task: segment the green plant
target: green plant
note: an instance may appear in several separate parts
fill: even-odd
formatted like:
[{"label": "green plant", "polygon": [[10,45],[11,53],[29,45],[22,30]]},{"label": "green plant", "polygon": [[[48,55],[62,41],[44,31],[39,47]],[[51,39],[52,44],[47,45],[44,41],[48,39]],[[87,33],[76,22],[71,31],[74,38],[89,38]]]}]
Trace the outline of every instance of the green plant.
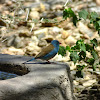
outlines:
[{"label": "green plant", "polygon": [[73,23],[76,27],[76,23],[82,19],[85,19],[83,20],[89,19],[90,20],[90,24],[93,24],[95,29],[97,30],[99,35],[100,35],[100,19],[99,15],[95,12],[88,13],[86,10],[81,10],[80,13],[79,11],[77,16],[71,8],[67,8],[69,9],[64,9],[63,14],[63,18],[66,19],[69,17],[70,18],[72,18]]},{"label": "green plant", "polygon": [[[92,66],[94,72],[96,69],[96,67],[99,63],[98,58],[98,54],[95,49],[98,45],[98,43],[96,39],[95,38],[92,40],[90,40],[90,44],[84,43],[84,40],[78,40],[74,46],[70,47],[71,46],[66,46],[66,48],[64,47],[60,47],[58,54],[61,54],[63,57],[66,53],[66,51],[69,51],[70,53],[70,60],[74,62],[75,65],[78,62],[83,61],[89,65],[90,66]],[[74,12],[74,10],[73,12],[71,8],[67,8],[69,9],[64,9],[63,13],[63,17],[65,20],[69,17],[70,18],[72,18],[73,23],[76,27],[78,21],[80,21],[82,19],[87,20],[85,19],[89,19],[90,20],[90,24],[93,24],[95,29],[97,30],[99,35],[100,35],[100,19],[99,15],[95,12],[88,13],[86,10],[83,10],[77,13],[79,14],[77,16]],[[83,65],[76,65],[77,67],[76,76],[79,77],[83,77],[83,69],[87,66]],[[87,56],[87,52],[89,52],[91,54],[91,58],[88,58]]]},{"label": "green plant", "polygon": [[[87,63],[90,67],[91,65],[94,71],[96,70],[96,65],[100,63],[98,61],[95,65],[95,61],[99,60],[98,59],[98,54],[95,49],[98,45],[97,40],[95,39],[92,40],[90,40],[90,44],[84,43],[84,40],[78,40],[74,46],[70,47],[71,46],[66,46],[66,48],[61,46],[60,47],[58,54],[61,54],[63,57],[66,53],[66,51],[69,51],[70,53],[70,60],[74,62],[75,65],[78,61],[78,63],[81,61],[85,61],[83,62]],[[81,71],[85,68],[83,67],[87,67],[84,65],[76,65],[77,67],[76,76],[79,77],[83,77],[83,72]],[[88,58],[86,53],[89,52],[91,54],[91,58]]]}]

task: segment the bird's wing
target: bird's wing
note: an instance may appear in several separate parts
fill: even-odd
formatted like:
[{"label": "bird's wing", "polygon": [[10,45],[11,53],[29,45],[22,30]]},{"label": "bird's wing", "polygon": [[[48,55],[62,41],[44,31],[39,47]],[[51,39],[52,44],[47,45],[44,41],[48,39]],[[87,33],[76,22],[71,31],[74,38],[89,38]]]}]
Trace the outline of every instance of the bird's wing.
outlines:
[{"label": "bird's wing", "polygon": [[47,46],[42,49],[41,52],[34,58],[39,58],[44,56],[50,52],[54,49],[54,46],[51,44]]}]

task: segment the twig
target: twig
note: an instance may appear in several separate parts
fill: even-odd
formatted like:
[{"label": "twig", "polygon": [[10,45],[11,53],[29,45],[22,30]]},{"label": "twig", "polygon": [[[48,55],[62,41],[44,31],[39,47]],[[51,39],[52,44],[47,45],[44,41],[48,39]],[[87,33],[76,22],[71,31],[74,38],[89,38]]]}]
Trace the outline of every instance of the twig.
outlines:
[{"label": "twig", "polygon": [[72,0],[67,0],[65,4],[64,5],[65,8],[68,3],[69,2],[71,1],[72,3]]},{"label": "twig", "polygon": [[[30,33],[32,32],[34,25],[34,23],[33,23],[31,28]],[[33,22],[33,19],[32,20]]]},{"label": "twig", "polygon": [[25,9],[27,10],[26,21],[28,20],[29,12],[30,12],[29,8]]}]

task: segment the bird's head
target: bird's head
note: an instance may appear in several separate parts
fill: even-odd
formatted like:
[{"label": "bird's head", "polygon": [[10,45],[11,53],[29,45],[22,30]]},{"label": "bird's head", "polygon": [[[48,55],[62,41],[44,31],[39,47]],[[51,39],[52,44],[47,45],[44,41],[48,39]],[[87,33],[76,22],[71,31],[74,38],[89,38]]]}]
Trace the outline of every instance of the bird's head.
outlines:
[{"label": "bird's head", "polygon": [[55,46],[53,47],[59,47],[60,42],[57,40],[53,40],[52,39],[51,44]]}]

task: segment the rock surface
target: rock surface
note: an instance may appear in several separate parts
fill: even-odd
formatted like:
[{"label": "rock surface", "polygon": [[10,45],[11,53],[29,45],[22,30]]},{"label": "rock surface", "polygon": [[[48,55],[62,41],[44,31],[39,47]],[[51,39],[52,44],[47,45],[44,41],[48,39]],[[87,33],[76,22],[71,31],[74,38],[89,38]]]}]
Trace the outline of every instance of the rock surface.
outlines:
[{"label": "rock surface", "polygon": [[5,71],[7,71],[21,75],[23,75],[24,76],[19,76],[15,78],[0,81],[0,100],[75,100],[75,98],[73,94],[73,90],[72,81],[70,75],[70,70],[68,65],[66,64],[55,62],[51,62],[51,64],[47,64],[45,61],[35,60],[32,62],[25,64],[21,64],[25,61],[31,58],[32,57],[16,56],[12,55],[0,54],[0,70]]}]

